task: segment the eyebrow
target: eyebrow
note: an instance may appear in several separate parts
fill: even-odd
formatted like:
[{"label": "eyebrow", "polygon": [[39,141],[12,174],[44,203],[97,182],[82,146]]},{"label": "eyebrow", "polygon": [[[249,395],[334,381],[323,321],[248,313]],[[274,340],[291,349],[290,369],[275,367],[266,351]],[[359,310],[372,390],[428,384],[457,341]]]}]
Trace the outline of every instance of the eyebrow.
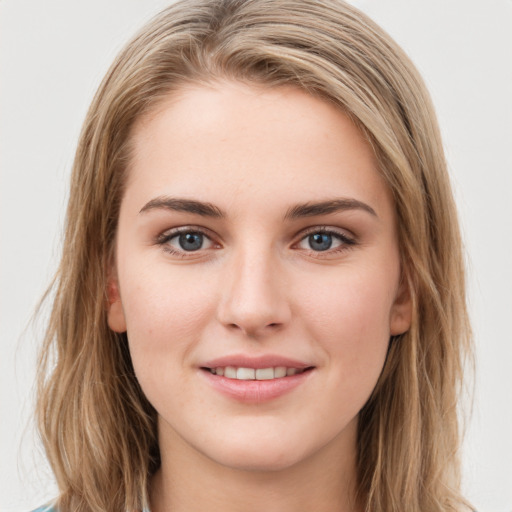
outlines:
[{"label": "eyebrow", "polygon": [[378,217],[374,209],[364,202],[350,198],[343,198],[339,199],[335,199],[318,202],[309,202],[296,205],[290,208],[285,215],[284,219],[286,220],[323,215],[334,213],[341,211],[354,210],[361,210],[367,212],[373,216]]},{"label": "eyebrow", "polygon": [[[318,202],[309,202],[296,205],[288,209],[284,216],[284,220],[290,220],[334,213],[341,211],[354,210],[361,210],[377,217],[375,210],[367,204],[358,200],[349,198],[327,200]],[[156,209],[162,209],[174,211],[191,213],[205,217],[217,218],[222,219],[227,217],[226,213],[212,203],[189,199],[164,196],[160,196],[151,200],[143,206],[139,213],[144,213]]]},{"label": "eyebrow", "polygon": [[206,217],[221,218],[226,218],[226,213],[211,203],[188,199],[163,196],[160,196],[151,200],[143,206],[139,213],[143,213],[155,209],[162,209],[174,211],[191,213]]}]

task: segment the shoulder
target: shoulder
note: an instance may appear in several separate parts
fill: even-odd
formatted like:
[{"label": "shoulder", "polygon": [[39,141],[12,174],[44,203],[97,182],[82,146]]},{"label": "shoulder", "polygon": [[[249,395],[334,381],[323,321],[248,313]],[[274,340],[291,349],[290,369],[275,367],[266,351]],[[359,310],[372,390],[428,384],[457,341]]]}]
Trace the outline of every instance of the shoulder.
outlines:
[{"label": "shoulder", "polygon": [[32,511],[33,512],[58,512],[56,508],[51,504],[49,505],[45,505],[38,508]]}]

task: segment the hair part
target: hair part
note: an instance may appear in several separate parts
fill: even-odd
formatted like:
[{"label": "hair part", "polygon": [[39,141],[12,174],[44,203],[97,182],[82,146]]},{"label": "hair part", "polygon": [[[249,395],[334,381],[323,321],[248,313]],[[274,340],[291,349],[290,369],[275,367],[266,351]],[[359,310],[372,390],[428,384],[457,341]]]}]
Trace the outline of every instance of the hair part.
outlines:
[{"label": "hair part", "polygon": [[420,76],[406,55],[384,31],[358,10],[338,0],[192,0],[177,2],[155,17],[122,51],[103,80],[86,117],[74,161],[62,259],[54,282],[55,300],[39,363],[38,419],[41,435],[61,493],[57,504],[61,511],[141,510],[148,502],[148,481],[159,465],[156,412],[141,391],[132,367],[126,336],[112,332],[107,325],[107,280],[113,259],[118,215],[131,157],[131,134],[135,123],[155,110],[169,95],[190,83],[204,84],[226,79],[270,87],[293,86],[331,102],[351,117],[373,148],[381,171],[392,193],[396,210],[402,270],[414,304],[413,322],[409,332],[392,338],[383,372],[372,395],[360,413],[358,436],[358,496],[369,512],[461,510],[466,504],[459,492],[460,481],[458,451],[460,443],[457,410],[464,364],[471,353],[471,336],[466,308],[462,246],[440,135],[431,101]]}]

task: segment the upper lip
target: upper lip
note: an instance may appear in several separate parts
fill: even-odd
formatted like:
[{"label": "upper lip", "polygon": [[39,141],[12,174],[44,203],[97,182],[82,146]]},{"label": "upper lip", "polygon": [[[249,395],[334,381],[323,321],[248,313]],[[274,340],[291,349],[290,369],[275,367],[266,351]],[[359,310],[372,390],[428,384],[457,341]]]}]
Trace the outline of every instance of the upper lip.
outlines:
[{"label": "upper lip", "polygon": [[228,367],[226,366],[260,369],[274,367],[282,367],[302,369],[311,367],[314,365],[279,355],[271,354],[257,356],[253,356],[238,354],[224,356],[204,362],[200,366],[204,368],[209,368]]}]

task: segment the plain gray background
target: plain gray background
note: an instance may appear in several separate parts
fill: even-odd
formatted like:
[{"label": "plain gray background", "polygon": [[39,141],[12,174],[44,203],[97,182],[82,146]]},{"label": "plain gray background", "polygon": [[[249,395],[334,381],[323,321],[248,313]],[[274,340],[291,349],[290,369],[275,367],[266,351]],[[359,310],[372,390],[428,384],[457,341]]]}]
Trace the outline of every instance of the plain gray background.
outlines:
[{"label": "plain gray background", "polygon": [[[117,52],[138,27],[169,2],[162,0],[0,0],[0,70],[1,74],[0,131],[0,512],[26,512],[54,495],[55,487],[28,422],[31,414],[35,355],[44,322],[27,327],[30,317],[57,264],[68,177],[80,126],[94,91]],[[423,75],[436,105],[462,222],[468,257],[469,297],[477,347],[476,399],[463,450],[465,492],[480,512],[512,512],[512,99],[512,0],[356,0],[352,2],[373,17],[405,48]]]}]

